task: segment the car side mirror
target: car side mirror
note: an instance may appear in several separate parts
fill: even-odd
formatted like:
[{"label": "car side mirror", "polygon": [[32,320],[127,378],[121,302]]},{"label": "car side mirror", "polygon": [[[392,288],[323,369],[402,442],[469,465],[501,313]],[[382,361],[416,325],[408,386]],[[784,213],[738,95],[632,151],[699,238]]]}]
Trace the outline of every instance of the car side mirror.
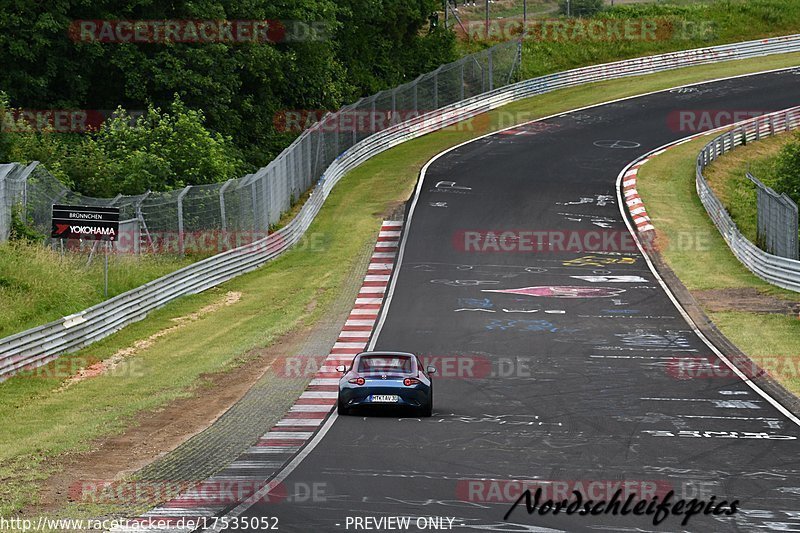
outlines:
[{"label": "car side mirror", "polygon": [[426,369],[429,374],[434,374],[438,371],[437,370],[434,366],[428,366],[427,369]]},{"label": "car side mirror", "polygon": [[339,373],[344,373],[347,371],[347,367],[344,365],[339,365],[337,366],[336,367],[336,371],[341,372]]}]

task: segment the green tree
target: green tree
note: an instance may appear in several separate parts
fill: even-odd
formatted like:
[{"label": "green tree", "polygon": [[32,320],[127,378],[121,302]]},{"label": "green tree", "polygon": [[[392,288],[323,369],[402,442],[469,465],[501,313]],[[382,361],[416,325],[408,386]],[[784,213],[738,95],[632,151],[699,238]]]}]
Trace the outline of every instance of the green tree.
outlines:
[{"label": "green tree", "polygon": [[776,160],[775,169],[775,174],[776,178],[775,187],[776,191],[780,193],[784,193],[791,197],[795,202],[800,204],[800,132],[795,132],[793,140],[782,148]]},{"label": "green tree", "polygon": [[9,130],[14,127],[14,120],[12,112],[9,105],[8,97],[4,92],[0,91],[0,162],[6,162],[10,161],[10,152],[12,145],[12,138]]},{"label": "green tree", "polygon": [[440,0],[340,0],[339,25],[335,38],[338,45],[337,54],[347,71],[348,79],[354,86],[350,99],[369,94],[410,81],[420,74],[437,68],[440,64],[455,60],[455,37],[453,33],[440,29],[429,33],[425,31],[428,25],[428,17],[434,11],[441,8]]},{"label": "green tree", "polygon": [[[193,185],[214,183],[240,176],[244,171],[244,163],[239,157],[230,137],[209,131],[204,125],[204,114],[188,108],[176,94],[168,112],[151,105],[144,115],[133,121],[126,111],[120,108],[112,119],[106,122],[100,130],[85,142],[81,152],[83,158],[97,151],[101,153],[109,183],[102,188],[118,193],[137,194],[147,190],[162,191]],[[99,181],[101,176],[93,176]]]},{"label": "green tree", "polygon": [[[188,108],[203,110],[209,129],[233,138],[251,167],[263,166],[294,139],[295,134],[275,130],[274,115],[285,109],[335,109],[358,97],[406,81],[455,57],[454,37],[440,30],[427,36],[427,16],[439,7],[438,0],[213,0],[198,2],[153,2],[149,0],[56,0],[46,3],[9,0],[0,12],[0,61],[8,67],[0,78],[0,90],[6,90],[13,106],[35,109],[70,108],[109,110],[121,105],[130,110],[144,110],[149,103],[166,108],[176,92]],[[80,32],[70,31],[79,20],[121,20],[234,20],[238,19],[293,21],[326,29],[320,39],[275,43],[107,43],[83,41]]]},{"label": "green tree", "polygon": [[9,154],[12,160],[23,162],[38,160],[61,182],[80,193],[92,196],[111,197],[120,193],[134,195],[148,190],[161,191],[228,180],[243,175],[247,166],[230,138],[205,128],[203,112],[188,108],[176,94],[167,112],[151,105],[145,114],[134,121],[122,107],[97,131],[83,136],[28,129],[15,135]]}]

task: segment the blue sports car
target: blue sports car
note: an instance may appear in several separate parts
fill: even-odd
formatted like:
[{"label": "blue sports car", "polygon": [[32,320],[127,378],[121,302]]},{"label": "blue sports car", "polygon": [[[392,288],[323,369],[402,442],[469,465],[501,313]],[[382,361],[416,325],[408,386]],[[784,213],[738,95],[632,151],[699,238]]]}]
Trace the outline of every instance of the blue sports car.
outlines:
[{"label": "blue sports car", "polygon": [[399,407],[412,408],[420,412],[422,416],[432,416],[433,392],[431,376],[437,370],[432,366],[425,367],[415,354],[401,352],[363,352],[355,356],[350,368],[342,364],[336,369],[344,374],[339,383],[338,402],[337,413],[346,416],[354,407]]}]

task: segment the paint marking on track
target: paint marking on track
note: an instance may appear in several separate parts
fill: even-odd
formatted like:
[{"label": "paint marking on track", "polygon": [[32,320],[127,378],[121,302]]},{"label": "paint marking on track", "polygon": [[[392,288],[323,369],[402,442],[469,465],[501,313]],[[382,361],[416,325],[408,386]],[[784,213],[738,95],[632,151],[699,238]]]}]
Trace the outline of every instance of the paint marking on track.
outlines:
[{"label": "paint marking on track", "polygon": [[705,336],[688,313],[674,295],[655,267],[650,257],[639,239],[639,234],[655,230],[652,224],[648,223],[638,227],[638,232],[634,230],[630,221],[625,214],[622,199],[622,181],[628,176],[631,169],[636,168],[637,170],[653,157],[655,153],[663,153],[672,147],[689,141],[695,138],[738,126],[754,119],[750,119],[736,124],[725,126],[709,132],[705,132],[666,144],[636,159],[619,173],[616,184],[619,210],[623,217],[625,223],[644,259],[659,284],[670,300],[697,337],[701,339],[724,364],[729,367],[735,375],[779,412],[800,428],[800,419],[792,413],[750,379],[738,368]]}]

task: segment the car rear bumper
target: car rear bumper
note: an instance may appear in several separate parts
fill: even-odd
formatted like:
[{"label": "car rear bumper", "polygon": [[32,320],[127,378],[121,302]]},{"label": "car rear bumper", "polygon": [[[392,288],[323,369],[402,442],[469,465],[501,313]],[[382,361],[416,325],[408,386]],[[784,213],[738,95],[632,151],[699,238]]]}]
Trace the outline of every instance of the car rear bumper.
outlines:
[{"label": "car rear bumper", "polygon": [[[340,405],[346,408],[356,407],[383,408],[420,408],[426,405],[430,402],[430,389],[421,387],[417,388],[407,388],[403,389],[390,387],[362,387],[358,388],[350,388],[344,389],[339,392],[339,399]],[[379,402],[373,401],[373,395],[394,395],[398,397],[398,402]]]}]

